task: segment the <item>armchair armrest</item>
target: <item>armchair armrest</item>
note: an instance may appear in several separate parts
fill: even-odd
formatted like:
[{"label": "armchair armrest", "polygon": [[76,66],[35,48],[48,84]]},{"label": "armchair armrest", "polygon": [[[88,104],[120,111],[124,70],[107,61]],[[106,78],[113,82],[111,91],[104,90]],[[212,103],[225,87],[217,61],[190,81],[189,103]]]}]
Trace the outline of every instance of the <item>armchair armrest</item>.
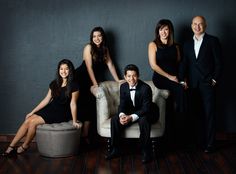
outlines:
[{"label": "armchair armrest", "polygon": [[159,95],[165,99],[167,99],[168,98],[170,94],[168,90],[162,89],[158,89],[159,91]]},{"label": "armchair armrest", "polygon": [[98,88],[95,93],[96,100],[97,116],[97,123],[98,123],[97,125],[99,126],[106,120],[110,117],[109,107],[108,106],[108,100],[104,90],[102,87],[98,87]]}]

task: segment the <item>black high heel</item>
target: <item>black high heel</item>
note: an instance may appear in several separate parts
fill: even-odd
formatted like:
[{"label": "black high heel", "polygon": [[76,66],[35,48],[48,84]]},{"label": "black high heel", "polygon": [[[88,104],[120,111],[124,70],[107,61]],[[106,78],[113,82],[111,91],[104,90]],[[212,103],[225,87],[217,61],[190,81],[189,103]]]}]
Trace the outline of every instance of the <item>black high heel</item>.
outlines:
[{"label": "black high heel", "polygon": [[[17,154],[16,149],[16,147],[10,146],[9,145],[7,149],[3,154],[2,152],[1,156],[6,157],[11,157]],[[10,148],[9,152],[5,152],[9,149]]]},{"label": "black high heel", "polygon": [[29,147],[29,146],[26,148],[22,146],[24,145],[19,146],[16,150],[16,153],[19,154],[21,154],[27,151]]}]

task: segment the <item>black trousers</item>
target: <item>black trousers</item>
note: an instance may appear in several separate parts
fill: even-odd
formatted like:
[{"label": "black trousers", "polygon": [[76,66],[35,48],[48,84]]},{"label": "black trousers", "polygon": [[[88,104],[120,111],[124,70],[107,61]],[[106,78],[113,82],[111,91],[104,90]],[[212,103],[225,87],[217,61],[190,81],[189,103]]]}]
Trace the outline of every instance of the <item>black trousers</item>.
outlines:
[{"label": "black trousers", "polygon": [[[127,124],[129,125],[124,125],[120,124],[119,120],[119,116],[117,115],[113,117],[112,116],[111,123],[111,144],[112,148],[119,148],[121,145],[121,135],[125,128],[126,128],[132,125],[133,123],[134,122]],[[143,151],[148,151],[150,148],[150,133],[151,125],[147,118],[147,117],[143,116],[145,117],[141,117],[135,122],[138,122],[139,127],[140,131],[140,139],[141,147]]]},{"label": "black trousers", "polygon": [[213,87],[207,83],[200,83],[197,88],[190,89],[190,108],[191,116],[193,117],[191,126],[192,124],[196,125],[195,128],[195,133],[198,138],[200,144],[204,146],[204,147],[213,145],[215,138],[216,126],[215,119],[216,121],[215,114],[215,87]]}]

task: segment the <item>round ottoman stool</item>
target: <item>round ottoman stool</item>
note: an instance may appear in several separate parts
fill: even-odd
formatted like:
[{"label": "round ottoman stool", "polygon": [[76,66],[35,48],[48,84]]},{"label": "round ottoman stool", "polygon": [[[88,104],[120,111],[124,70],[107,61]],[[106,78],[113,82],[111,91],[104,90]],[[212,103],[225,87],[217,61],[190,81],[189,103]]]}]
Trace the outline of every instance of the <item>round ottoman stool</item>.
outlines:
[{"label": "round ottoman stool", "polygon": [[51,157],[66,157],[78,154],[80,140],[80,136],[82,125],[82,123],[78,123],[80,124],[79,128],[74,128],[71,121],[68,122],[56,123],[39,125],[36,130],[36,139],[37,145],[39,152],[42,156]]}]

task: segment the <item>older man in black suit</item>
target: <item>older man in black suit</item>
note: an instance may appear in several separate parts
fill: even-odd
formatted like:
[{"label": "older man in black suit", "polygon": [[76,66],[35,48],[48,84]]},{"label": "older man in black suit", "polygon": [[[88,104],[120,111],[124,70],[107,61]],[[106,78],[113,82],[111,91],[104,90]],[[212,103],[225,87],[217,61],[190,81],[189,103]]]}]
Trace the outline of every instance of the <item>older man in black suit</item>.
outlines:
[{"label": "older man in black suit", "polygon": [[[191,94],[195,94],[191,96],[191,100],[196,99],[196,96],[200,98],[201,103],[194,103],[194,107],[199,106],[202,102],[203,108],[203,125],[201,125],[201,129],[204,129],[204,144],[203,144],[206,153],[213,151],[213,145],[215,137],[215,87],[218,82],[220,73],[221,65],[221,49],[220,44],[218,38],[205,33],[206,27],[207,26],[205,18],[202,16],[195,16],[192,20],[192,30],[194,34],[192,39],[188,41],[184,44],[183,52],[184,54],[183,59],[180,70],[180,77],[179,79],[183,85],[190,87]],[[187,77],[187,83],[183,81]]]},{"label": "older man in black suit", "polygon": [[120,90],[120,104],[118,110],[118,115],[113,117],[111,120],[111,140],[112,150],[110,154],[105,158],[109,160],[120,156],[120,142],[122,130],[129,126],[135,122],[138,122],[140,130],[140,140],[142,151],[142,162],[145,163],[151,160],[150,145],[150,128],[152,123],[158,120],[158,107],[152,101],[152,91],[149,85],[140,80],[139,79],[139,70],[137,66],[130,64],[125,67],[124,73],[124,77],[126,82],[121,85]]}]

